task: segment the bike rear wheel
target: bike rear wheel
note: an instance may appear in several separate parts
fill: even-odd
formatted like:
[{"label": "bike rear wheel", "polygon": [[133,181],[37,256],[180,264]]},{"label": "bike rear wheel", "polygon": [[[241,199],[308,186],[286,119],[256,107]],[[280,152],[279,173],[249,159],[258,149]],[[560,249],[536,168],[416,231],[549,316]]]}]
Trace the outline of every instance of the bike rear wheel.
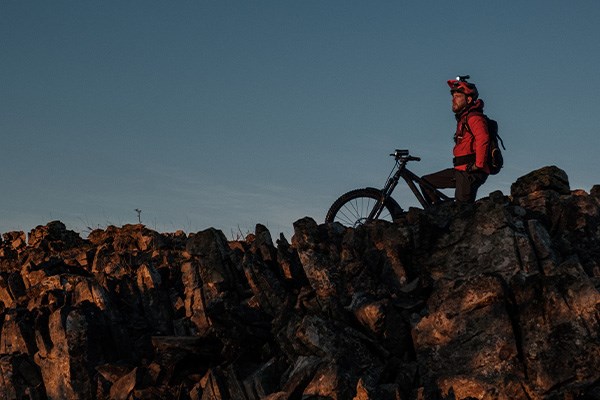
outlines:
[{"label": "bike rear wheel", "polygon": [[[380,190],[373,188],[365,188],[351,191],[344,194],[335,201],[330,208],[326,216],[325,222],[338,222],[345,226],[356,227],[367,222],[368,217],[373,209],[378,203],[382,195]],[[383,205],[383,209],[377,219],[393,222],[393,220],[399,217],[402,212],[401,208],[394,199],[388,198]]]}]

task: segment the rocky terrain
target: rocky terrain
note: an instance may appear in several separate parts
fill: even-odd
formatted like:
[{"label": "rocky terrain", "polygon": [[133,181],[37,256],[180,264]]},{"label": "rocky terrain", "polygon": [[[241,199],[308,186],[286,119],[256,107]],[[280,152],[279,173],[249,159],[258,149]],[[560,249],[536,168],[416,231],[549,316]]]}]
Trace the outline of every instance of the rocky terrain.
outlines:
[{"label": "rocky terrain", "polygon": [[459,399],[600,399],[600,185],[586,191],[570,189],[566,172],[548,166],[520,178],[512,186],[510,196],[497,192],[471,206],[446,204],[430,212],[411,208],[399,223],[380,222],[350,230],[337,224],[319,224],[308,217],[296,222],[290,244],[284,237],[274,242],[269,231],[261,225],[243,241],[229,242],[221,231],[210,229],[195,233],[159,233],[137,224],[92,231],[85,240],[57,220],[28,232],[6,232],[0,244],[0,399],[158,399],[231,400],[334,399],[338,400]]}]

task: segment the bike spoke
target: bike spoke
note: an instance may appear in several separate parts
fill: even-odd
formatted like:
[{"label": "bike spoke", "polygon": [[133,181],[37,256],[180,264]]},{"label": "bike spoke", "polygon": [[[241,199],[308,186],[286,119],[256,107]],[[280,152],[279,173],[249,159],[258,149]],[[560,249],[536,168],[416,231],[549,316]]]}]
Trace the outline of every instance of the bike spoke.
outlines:
[{"label": "bike spoke", "polygon": [[[355,200],[357,201],[354,201],[350,202],[344,207],[348,209],[348,204],[352,206],[352,210],[349,211],[353,211],[353,215],[355,218],[355,220],[360,220],[358,219],[364,218],[364,199],[363,198]],[[358,201],[359,200],[360,200],[360,205]]]},{"label": "bike spoke", "polygon": [[[374,209],[380,205],[381,197],[377,191],[365,189],[347,193],[340,198],[331,208],[326,219],[330,222],[336,221],[346,226],[352,227],[356,227],[368,222],[370,216]],[[380,211],[380,215],[376,216],[375,219],[393,222],[393,211],[386,202]]]},{"label": "bike spoke", "polygon": [[357,219],[355,215],[348,216],[345,211],[349,209],[346,206],[344,209],[339,211],[337,216],[336,219],[337,220],[345,225],[353,225],[354,221]]},{"label": "bike spoke", "polygon": [[362,217],[361,213],[356,202],[352,202],[347,204],[340,210],[339,214],[342,214],[344,218],[339,218],[348,224],[353,225],[355,221],[360,220]]},{"label": "bike spoke", "polygon": [[[365,221],[372,211],[377,202],[375,199],[361,197],[348,202],[339,210],[336,220],[346,225],[354,225],[358,222]],[[391,221],[392,219],[391,214],[387,208],[384,208],[378,219]]]}]

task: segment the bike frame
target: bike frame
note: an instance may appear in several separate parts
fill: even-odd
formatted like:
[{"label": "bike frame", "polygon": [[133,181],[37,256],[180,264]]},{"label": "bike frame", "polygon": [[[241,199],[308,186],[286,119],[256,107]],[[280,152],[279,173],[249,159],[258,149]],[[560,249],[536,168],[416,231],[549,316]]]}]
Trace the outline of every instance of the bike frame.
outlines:
[{"label": "bike frame", "polygon": [[391,195],[401,178],[405,181],[417,199],[424,209],[431,208],[433,205],[426,201],[424,195],[417,186],[424,187],[430,190],[442,201],[450,201],[454,199],[444,194],[431,184],[407,169],[406,165],[408,161],[420,161],[420,157],[414,157],[409,155],[407,150],[395,150],[396,152],[390,155],[395,157],[396,163],[394,167],[396,171],[387,181],[383,189],[381,189],[382,196],[378,203],[373,209],[369,215],[368,220],[377,219],[383,210],[385,202]]}]

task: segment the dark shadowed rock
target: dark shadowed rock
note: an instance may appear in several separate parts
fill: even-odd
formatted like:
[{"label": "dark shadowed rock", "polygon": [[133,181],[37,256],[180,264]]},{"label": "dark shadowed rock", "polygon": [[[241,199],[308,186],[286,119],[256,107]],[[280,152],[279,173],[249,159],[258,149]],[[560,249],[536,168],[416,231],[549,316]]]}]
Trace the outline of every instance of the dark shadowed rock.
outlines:
[{"label": "dark shadowed rock", "polygon": [[185,316],[194,328],[194,332],[200,335],[205,335],[210,327],[211,323],[206,312],[206,304],[202,289],[203,285],[199,271],[199,266],[196,262],[188,261],[181,266],[181,272],[185,310]]},{"label": "dark shadowed rock", "polygon": [[62,251],[77,246],[81,246],[84,242],[76,232],[67,230],[65,225],[59,221],[53,221],[44,226],[38,226],[29,233],[28,245],[32,247],[42,248],[54,251]]},{"label": "dark shadowed rock", "polygon": [[[458,399],[470,396],[480,398],[496,390],[500,392],[512,391],[520,386],[525,379],[525,371],[519,359],[519,350],[507,304],[504,284],[500,278],[489,276],[472,278],[464,281],[445,282],[441,281],[428,302],[428,313],[414,326],[413,337],[421,372],[425,387],[439,389],[444,396],[449,395],[451,388]],[[524,393],[519,398],[527,398]]]},{"label": "dark shadowed rock", "polygon": [[[148,396],[141,397],[139,393],[148,393],[142,390],[151,384],[151,379],[146,368],[136,367],[131,370],[131,371],[117,379],[112,385],[110,389],[110,399],[117,400],[127,400],[131,398],[153,398]],[[135,395],[134,392],[136,389],[140,390]]]},{"label": "dark shadowed rock", "polygon": [[600,367],[600,321],[597,313],[600,308],[600,294],[575,258],[561,264],[549,275],[539,274],[517,279],[512,282],[516,305],[519,309],[518,322],[524,365],[531,383],[539,392],[544,393],[553,388],[557,389],[569,382],[577,382],[581,385],[589,384],[597,380]]},{"label": "dark shadowed rock", "polygon": [[324,310],[329,309],[336,312],[346,300],[341,273],[339,266],[340,258],[340,247],[345,229],[340,224],[331,224],[318,226],[315,221],[309,218],[305,218],[294,223],[294,235],[292,239],[292,244],[297,251],[306,276],[319,301],[320,307]]},{"label": "dark shadowed rock", "polygon": [[[27,241],[25,233],[21,231],[14,231],[10,232],[2,234],[3,242],[3,248],[7,248],[16,252],[18,252],[26,247]],[[9,253],[4,256],[10,255],[13,253]]]},{"label": "dark shadowed rock", "polygon": [[5,232],[0,243],[0,393],[10,399],[91,399],[294,400],[301,399],[376,400],[421,399],[444,400],[501,400],[600,399],[600,260],[600,189],[570,190],[567,174],[555,167],[546,167],[521,177],[512,185],[510,198],[497,191],[471,205],[445,204],[428,211],[412,208],[394,223],[380,221],[352,229],[336,224],[320,224],[308,217],[295,222],[291,245],[282,235],[275,245],[268,229],[261,224],[243,240],[230,242],[216,228],[194,233],[159,234],[140,224],[94,230],[85,240],[58,221],[34,228],[27,237],[23,232]]},{"label": "dark shadowed rock", "polygon": [[22,354],[33,355],[37,350],[34,334],[34,316],[25,309],[11,309],[4,314],[4,319],[0,333],[0,354]]},{"label": "dark shadowed rock", "polygon": [[167,292],[163,290],[162,279],[159,273],[152,267],[144,264],[137,269],[137,283],[145,318],[149,323],[153,330],[155,335],[169,335],[173,333],[172,318],[172,308]]},{"label": "dark shadowed rock", "polygon": [[266,263],[251,254],[246,255],[242,264],[246,278],[259,306],[262,310],[270,315],[275,316],[282,312],[288,301],[289,296],[280,277],[277,276],[277,271],[272,270],[271,263]]},{"label": "dark shadowed rock", "polygon": [[518,179],[511,187],[511,195],[514,197],[525,197],[535,192],[544,191],[554,191],[560,194],[570,194],[570,188],[567,173],[556,166],[549,166],[534,171]]},{"label": "dark shadowed rock", "polygon": [[4,355],[0,356],[0,390],[1,396],[5,399],[47,399],[39,368],[27,354],[14,354],[12,355]]},{"label": "dark shadowed rock", "polygon": [[297,287],[301,287],[307,284],[308,282],[298,255],[296,251],[288,242],[282,234],[280,238],[277,242],[277,263],[279,266],[284,277],[289,284]]},{"label": "dark shadowed rock", "polygon": [[195,261],[196,270],[202,284],[203,295],[207,308],[217,307],[227,299],[228,295],[234,291],[238,282],[238,273],[231,261],[231,253],[225,237],[222,232],[214,229],[209,229],[190,236],[186,244],[186,252],[193,256]]}]

